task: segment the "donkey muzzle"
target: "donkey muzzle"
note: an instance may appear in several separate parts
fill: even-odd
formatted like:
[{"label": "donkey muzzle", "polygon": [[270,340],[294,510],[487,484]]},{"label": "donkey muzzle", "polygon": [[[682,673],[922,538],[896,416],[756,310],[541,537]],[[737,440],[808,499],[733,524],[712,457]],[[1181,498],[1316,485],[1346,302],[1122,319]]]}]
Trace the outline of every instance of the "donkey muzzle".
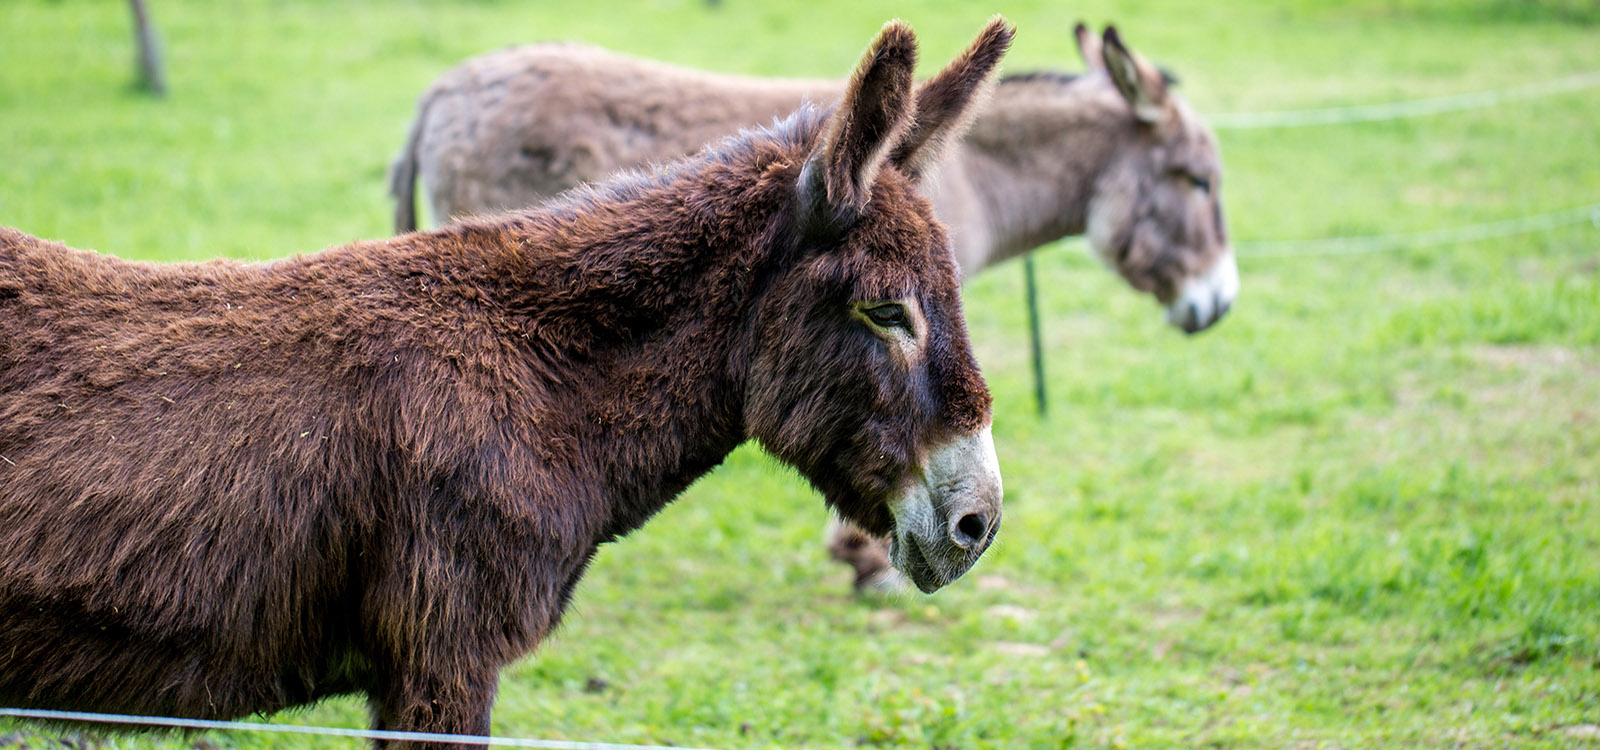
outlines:
[{"label": "donkey muzzle", "polygon": [[1183,283],[1176,298],[1167,308],[1167,322],[1190,334],[1204,330],[1218,323],[1231,307],[1239,292],[1240,284],[1236,261],[1233,252],[1229,248],[1204,273],[1187,279]]},{"label": "donkey muzzle", "polygon": [[963,575],[993,542],[1001,517],[1003,490],[989,427],[951,440],[931,450],[924,472],[891,507],[895,520],[890,553],[891,563],[925,593],[933,592]]}]

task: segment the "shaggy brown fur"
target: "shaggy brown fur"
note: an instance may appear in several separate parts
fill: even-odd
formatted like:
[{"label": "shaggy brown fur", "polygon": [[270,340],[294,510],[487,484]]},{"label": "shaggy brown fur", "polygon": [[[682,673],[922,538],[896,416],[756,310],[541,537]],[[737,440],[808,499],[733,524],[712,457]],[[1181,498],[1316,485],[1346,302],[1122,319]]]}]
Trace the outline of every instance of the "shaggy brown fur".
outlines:
[{"label": "shaggy brown fur", "polygon": [[[853,124],[910,120],[911,32],[891,22],[856,76],[889,84],[862,88],[830,115],[806,109],[768,130],[745,133],[653,174],[626,176],[537,209],[265,263],[143,264],[81,251],[0,227],[0,646],[0,705],[219,718],[280,710],[346,692],[368,696],[379,729],[486,734],[500,668],[536,646],[554,625],[597,546],[632,531],[741,442],[753,438],[808,477],[843,516],[880,535],[907,524],[890,506],[925,470],[923,458],[951,437],[987,430],[990,402],[963,330],[955,269],[944,232],[895,161],[865,166],[896,147],[895,130]],[[860,321],[856,306],[898,299],[919,309],[916,359],[894,357],[885,334]],[[852,184],[855,200],[819,206],[801,182],[808,163]],[[924,546],[928,564],[957,575],[988,546]],[[830,227],[803,226],[807,216],[836,216]]]}]

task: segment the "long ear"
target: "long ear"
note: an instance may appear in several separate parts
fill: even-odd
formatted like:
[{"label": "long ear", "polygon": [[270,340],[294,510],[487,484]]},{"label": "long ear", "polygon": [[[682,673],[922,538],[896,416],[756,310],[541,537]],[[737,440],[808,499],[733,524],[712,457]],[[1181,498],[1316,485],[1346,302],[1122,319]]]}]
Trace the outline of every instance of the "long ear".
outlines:
[{"label": "long ear", "polygon": [[994,86],[996,70],[1015,36],[1015,30],[1001,16],[994,16],[964,52],[918,89],[916,97],[916,121],[890,157],[890,162],[912,179],[918,179],[927,167],[935,162],[947,144],[963,135]]},{"label": "long ear", "polygon": [[1103,57],[1106,68],[1118,90],[1129,103],[1139,120],[1149,123],[1159,123],[1168,116],[1167,83],[1158,69],[1126,47],[1114,27],[1108,26],[1104,33]]},{"label": "long ear", "polygon": [[1078,49],[1087,71],[1091,73],[1105,70],[1105,64],[1102,51],[1102,44],[1100,38],[1094,35],[1088,26],[1084,22],[1080,21],[1075,25],[1074,32]]},{"label": "long ear", "polygon": [[830,120],[818,153],[812,156],[802,173],[800,188],[803,199],[811,203],[814,211],[819,201],[825,201],[828,213],[837,216],[857,213],[869,202],[871,185],[890,148],[900,140],[914,118],[915,106],[911,93],[916,57],[916,39],[911,29],[896,19],[885,24],[858,64],[839,105]]}]

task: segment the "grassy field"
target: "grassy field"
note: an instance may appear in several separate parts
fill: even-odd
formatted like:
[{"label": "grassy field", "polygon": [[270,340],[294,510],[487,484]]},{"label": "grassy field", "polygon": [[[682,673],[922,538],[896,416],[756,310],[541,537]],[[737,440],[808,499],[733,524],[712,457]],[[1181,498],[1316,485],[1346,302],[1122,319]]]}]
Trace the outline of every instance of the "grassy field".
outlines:
[{"label": "grassy field", "polygon": [[[745,448],[640,532],[602,552],[557,637],[504,674],[494,725],[499,735],[734,748],[927,747],[1598,747],[1600,706],[1600,230],[1584,225],[1491,241],[1348,257],[1241,258],[1244,294],[1220,328],[1188,340],[1070,243],[1038,253],[1049,354],[1050,418],[1033,415],[1018,267],[1001,266],[967,287],[967,309],[976,348],[996,397],[995,435],[1009,496],[1001,541],[967,578],[936,595],[860,600],[820,546],[826,509],[796,475]],[[384,234],[390,222],[383,175],[425,84],[464,56],[515,42],[571,37],[684,64],[761,74],[842,75],[882,20],[900,14],[918,29],[929,66],[943,62],[996,10],[1020,26],[1008,69],[1076,68],[1072,22],[1115,20],[1133,46],[1179,72],[1188,97],[1203,113],[1330,106],[1498,88],[1600,68],[1600,7],[1587,0],[1436,0],[1145,2],[758,3],[627,0],[618,3],[362,2],[150,0],[168,51],[170,98],[157,101],[129,91],[133,51],[123,2],[0,2],[0,224],[129,258],[271,257]],[[1600,201],[1600,89],[1456,114],[1354,126],[1223,132],[1229,218],[1239,241],[1389,233],[1477,223]],[[357,748],[358,742],[214,733],[219,748]],[[364,706],[340,700],[272,721],[364,727]],[[194,738],[107,738],[112,747],[186,748]],[[16,725],[0,723],[1,747],[43,740]]]}]

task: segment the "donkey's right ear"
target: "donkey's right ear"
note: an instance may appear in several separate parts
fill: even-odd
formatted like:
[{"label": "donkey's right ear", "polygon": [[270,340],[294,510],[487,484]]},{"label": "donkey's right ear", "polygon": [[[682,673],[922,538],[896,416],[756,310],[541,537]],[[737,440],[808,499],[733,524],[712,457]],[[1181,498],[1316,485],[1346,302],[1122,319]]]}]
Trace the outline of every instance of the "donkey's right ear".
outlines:
[{"label": "donkey's right ear", "polygon": [[858,64],[841,101],[829,121],[819,148],[812,154],[802,172],[799,188],[802,200],[813,213],[827,214],[830,220],[859,214],[869,200],[872,183],[892,147],[899,143],[914,119],[915,102],[911,95],[917,47],[912,29],[896,19],[885,24]]},{"label": "donkey's right ear", "polygon": [[917,89],[914,123],[889,159],[905,175],[914,180],[920,180],[950,142],[957,140],[964,134],[995,84],[996,72],[1015,35],[1015,30],[1001,16],[994,16],[965,51]]}]

